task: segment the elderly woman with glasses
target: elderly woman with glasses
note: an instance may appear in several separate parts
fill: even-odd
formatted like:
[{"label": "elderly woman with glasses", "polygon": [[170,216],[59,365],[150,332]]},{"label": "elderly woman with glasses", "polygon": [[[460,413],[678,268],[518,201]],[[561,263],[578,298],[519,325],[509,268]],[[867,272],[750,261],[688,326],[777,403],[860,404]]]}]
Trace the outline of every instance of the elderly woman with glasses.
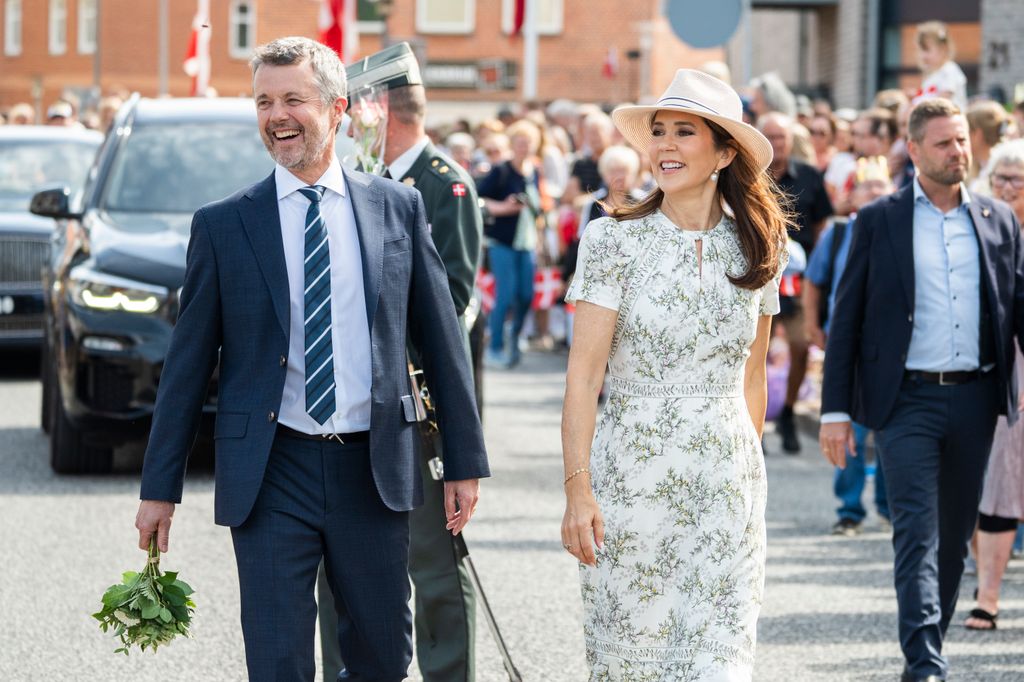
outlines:
[{"label": "elderly woman with glasses", "polygon": [[[984,482],[977,532],[975,536],[978,583],[976,604],[964,624],[971,630],[996,630],[1001,583],[1011,554],[1018,521],[1024,517],[1024,420],[1020,420],[1011,428],[1004,417],[1000,417],[998,423]],[[1018,220],[1024,223],[1024,140],[1017,139],[994,147],[989,160],[988,175],[993,197],[1009,203]],[[1019,382],[1024,378],[1024,359],[1018,350],[1015,366]]]}]

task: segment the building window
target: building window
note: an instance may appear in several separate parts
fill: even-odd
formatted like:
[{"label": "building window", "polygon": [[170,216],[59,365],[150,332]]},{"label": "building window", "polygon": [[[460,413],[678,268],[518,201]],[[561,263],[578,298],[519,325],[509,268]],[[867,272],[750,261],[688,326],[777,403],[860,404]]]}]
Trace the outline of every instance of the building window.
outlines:
[{"label": "building window", "polygon": [[21,34],[22,34],[22,0],[6,0],[4,7],[4,54],[7,56],[17,56],[21,54],[22,48]]},{"label": "building window", "polygon": [[467,34],[473,32],[475,23],[475,0],[417,0],[416,27],[418,32],[428,34]]},{"label": "building window", "polygon": [[[534,0],[536,16],[537,30],[539,35],[556,35],[561,33],[563,29],[563,0]],[[509,35],[513,29],[515,6],[515,0],[502,0],[502,30]]]},{"label": "building window", "polygon": [[97,0],[79,0],[78,7],[78,52],[82,54],[92,54],[96,51],[97,33]]},{"label": "building window", "polygon": [[255,42],[255,20],[254,3],[246,0],[234,0],[230,5],[229,26],[229,53],[232,58],[246,59],[251,58]]},{"label": "building window", "polygon": [[385,23],[378,10],[380,0],[358,0],[357,5],[357,29],[360,34],[379,34],[383,32]]},{"label": "building window", "polygon": [[67,47],[67,0],[50,0],[49,7],[49,53],[53,55],[61,55],[66,53]]}]

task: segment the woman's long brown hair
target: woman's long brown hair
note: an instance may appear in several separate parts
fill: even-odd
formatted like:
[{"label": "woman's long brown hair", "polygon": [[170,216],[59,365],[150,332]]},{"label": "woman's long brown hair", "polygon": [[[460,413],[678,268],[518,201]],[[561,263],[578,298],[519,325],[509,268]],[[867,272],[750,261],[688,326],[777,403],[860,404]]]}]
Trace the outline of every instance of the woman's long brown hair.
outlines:
[{"label": "woman's long brown hair", "polygon": [[[786,230],[795,224],[788,202],[781,204],[779,198],[784,196],[767,172],[759,169],[752,159],[724,128],[706,119],[702,119],[710,128],[716,148],[732,147],[737,153],[731,164],[719,172],[718,197],[732,208],[737,226],[741,250],[748,263],[747,271],[739,276],[728,275],[730,281],[737,286],[753,290],[759,289],[778,274],[781,251],[786,248]],[[618,220],[638,219],[652,214],[660,208],[665,194],[659,187],[638,203],[613,208],[609,215]]]}]

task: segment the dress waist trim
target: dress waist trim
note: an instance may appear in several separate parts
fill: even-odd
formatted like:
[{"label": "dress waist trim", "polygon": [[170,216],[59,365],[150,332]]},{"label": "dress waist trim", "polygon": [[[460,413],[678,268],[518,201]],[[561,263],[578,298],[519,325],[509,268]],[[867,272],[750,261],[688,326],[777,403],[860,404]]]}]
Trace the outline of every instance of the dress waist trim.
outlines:
[{"label": "dress waist trim", "polygon": [[689,397],[737,397],[743,395],[743,382],[727,383],[680,383],[658,382],[640,382],[610,375],[609,382],[609,387],[612,392],[632,396],[656,398]]}]

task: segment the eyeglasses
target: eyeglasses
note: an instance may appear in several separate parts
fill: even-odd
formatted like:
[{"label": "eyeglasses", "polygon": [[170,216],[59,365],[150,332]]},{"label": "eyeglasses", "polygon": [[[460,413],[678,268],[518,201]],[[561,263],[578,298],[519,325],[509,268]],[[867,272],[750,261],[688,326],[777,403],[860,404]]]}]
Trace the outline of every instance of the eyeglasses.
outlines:
[{"label": "eyeglasses", "polygon": [[829,135],[829,131],[822,129],[811,129],[810,132],[811,135],[817,137],[825,137]]},{"label": "eyeglasses", "polygon": [[993,186],[1002,186],[1009,184],[1015,189],[1024,189],[1024,175],[1013,175],[993,174],[991,177],[991,182]]}]

